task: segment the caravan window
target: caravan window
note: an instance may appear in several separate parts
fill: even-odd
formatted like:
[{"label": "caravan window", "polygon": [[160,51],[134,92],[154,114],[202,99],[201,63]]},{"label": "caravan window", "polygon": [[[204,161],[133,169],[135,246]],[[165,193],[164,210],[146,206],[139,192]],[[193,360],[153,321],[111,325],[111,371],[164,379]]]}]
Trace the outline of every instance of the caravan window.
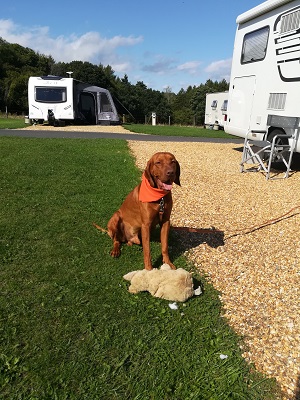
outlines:
[{"label": "caravan window", "polygon": [[247,33],[244,37],[244,40],[242,49],[241,62],[243,64],[253,62],[260,61],[264,59],[266,54],[269,34],[269,26]]},{"label": "caravan window", "polygon": [[224,100],[224,101],[221,108],[222,111],[227,111],[228,100]]},{"label": "caravan window", "polygon": [[217,100],[213,100],[211,105],[212,109],[216,109],[217,107],[217,102],[218,104]]},{"label": "caravan window", "polygon": [[100,112],[111,112],[113,111],[108,97],[106,94],[106,93],[101,92],[103,93],[100,93]]},{"label": "caravan window", "polygon": [[66,102],[67,98],[66,87],[54,87],[56,88],[48,87],[35,87],[35,99],[37,102],[54,103],[59,103]]}]

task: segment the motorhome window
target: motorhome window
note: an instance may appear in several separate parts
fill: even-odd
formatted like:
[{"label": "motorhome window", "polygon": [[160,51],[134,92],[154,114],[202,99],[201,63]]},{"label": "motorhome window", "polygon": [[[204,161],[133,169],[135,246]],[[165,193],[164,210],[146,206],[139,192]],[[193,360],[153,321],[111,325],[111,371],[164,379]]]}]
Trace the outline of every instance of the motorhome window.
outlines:
[{"label": "motorhome window", "polygon": [[217,100],[213,100],[211,106],[214,110],[215,109],[217,108],[217,102],[218,104]]},{"label": "motorhome window", "polygon": [[59,103],[66,102],[67,100],[67,96],[66,87],[54,87],[56,88],[48,87],[36,87],[35,90],[35,100],[38,102],[55,103]]},{"label": "motorhome window", "polygon": [[101,93],[100,96],[100,112],[113,112],[110,102],[106,93]]},{"label": "motorhome window", "polygon": [[224,100],[224,101],[221,108],[222,111],[227,111],[228,100]]},{"label": "motorhome window", "polygon": [[266,54],[269,34],[269,26],[247,33],[244,37],[244,40],[242,49],[241,62],[243,64],[253,62],[260,61],[264,59]]}]

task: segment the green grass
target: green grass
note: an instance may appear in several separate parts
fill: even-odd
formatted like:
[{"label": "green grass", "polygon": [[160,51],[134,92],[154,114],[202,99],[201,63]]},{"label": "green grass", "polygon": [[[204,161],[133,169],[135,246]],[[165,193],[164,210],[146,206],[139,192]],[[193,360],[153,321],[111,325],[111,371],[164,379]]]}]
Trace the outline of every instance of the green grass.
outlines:
[{"label": "green grass", "polygon": [[132,132],[139,133],[164,136],[174,136],[193,137],[228,138],[236,138],[236,137],[228,134],[222,130],[213,130],[197,127],[189,127],[170,125],[172,126],[166,125],[155,125],[157,126],[138,124],[124,124],[124,127]]},{"label": "green grass", "polygon": [[[242,359],[238,338],[222,317],[218,294],[205,278],[196,275],[204,287],[203,295],[191,299],[174,311],[169,308],[168,301],[157,299],[146,293],[132,295],[127,291],[128,283],[121,277],[129,271],[143,268],[142,251],[139,246],[123,246],[121,258],[117,259],[110,258],[111,239],[91,226],[93,221],[104,226],[127,194],[139,180],[140,173],[136,168],[124,140],[36,139],[0,137],[0,184],[0,400],[50,400],[54,399],[103,400],[121,399],[136,400],[217,400],[234,399],[255,400],[276,398],[276,383],[258,373]],[[170,254],[178,267],[193,269],[187,262],[174,234],[171,238]],[[161,264],[159,243],[154,240],[151,243],[154,266]],[[228,355],[228,359],[220,360],[220,354]]]},{"label": "green grass", "polygon": [[14,129],[23,128],[28,126],[28,124],[25,124],[25,118],[14,118],[10,117],[8,118],[0,117],[0,129]]}]

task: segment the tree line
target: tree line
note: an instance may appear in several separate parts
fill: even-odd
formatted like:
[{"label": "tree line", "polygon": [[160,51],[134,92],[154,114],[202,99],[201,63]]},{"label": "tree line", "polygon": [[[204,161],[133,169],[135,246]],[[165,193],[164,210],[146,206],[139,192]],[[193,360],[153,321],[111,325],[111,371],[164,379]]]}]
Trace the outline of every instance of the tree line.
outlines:
[{"label": "tree line", "polygon": [[225,80],[219,81],[207,80],[205,84],[197,86],[190,86],[186,89],[181,89],[176,95],[169,86],[162,92],[148,88],[141,80],[134,84],[130,83],[126,74],[121,78],[116,76],[111,66],[95,65],[89,62],[73,61],[69,63],[57,62],[50,56],[44,55],[17,44],[12,44],[0,38],[0,111],[8,110],[8,112],[21,114],[28,112],[28,95],[27,88],[29,76],[44,76],[48,75],[67,76],[67,71],[73,71],[72,77],[90,84],[108,89],[111,93],[114,99],[116,107],[120,115],[125,115],[128,122],[143,123],[148,122],[152,112],[156,112],[158,124],[200,125],[204,124],[206,93],[228,91],[228,84]]}]

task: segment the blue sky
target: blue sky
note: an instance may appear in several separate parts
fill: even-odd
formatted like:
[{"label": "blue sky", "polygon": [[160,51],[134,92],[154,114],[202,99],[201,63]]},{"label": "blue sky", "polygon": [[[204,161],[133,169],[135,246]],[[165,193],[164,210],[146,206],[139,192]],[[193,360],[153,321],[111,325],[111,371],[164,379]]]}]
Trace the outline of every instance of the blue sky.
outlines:
[{"label": "blue sky", "polygon": [[11,2],[6,1],[1,5],[0,22],[0,37],[11,43],[16,43],[47,55],[52,55],[56,62],[77,60],[88,61],[95,64],[111,65],[116,75],[122,77],[127,74],[132,85],[141,80],[150,88],[162,91],[168,86],[176,93],[182,88],[186,89],[190,85],[199,85],[209,79],[216,80],[229,79],[237,16],[262,2],[261,0],[215,0],[211,1],[191,0],[154,0],[147,2],[140,0],[117,0],[113,1],[93,0],[79,2],[66,0],[62,1],[53,0],[48,2],[16,0]]}]

